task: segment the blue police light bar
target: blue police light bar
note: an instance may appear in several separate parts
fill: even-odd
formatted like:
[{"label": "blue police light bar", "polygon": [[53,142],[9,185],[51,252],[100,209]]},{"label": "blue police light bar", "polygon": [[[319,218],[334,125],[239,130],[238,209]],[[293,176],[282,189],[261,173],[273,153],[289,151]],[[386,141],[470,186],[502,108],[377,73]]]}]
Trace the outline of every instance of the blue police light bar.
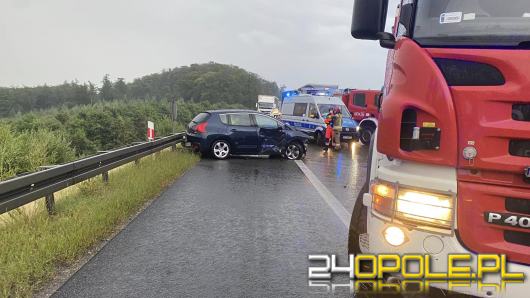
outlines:
[{"label": "blue police light bar", "polygon": [[290,91],[286,91],[282,92],[281,97],[282,101],[283,100],[290,97],[297,96],[301,93],[300,92],[296,90],[288,90]]}]

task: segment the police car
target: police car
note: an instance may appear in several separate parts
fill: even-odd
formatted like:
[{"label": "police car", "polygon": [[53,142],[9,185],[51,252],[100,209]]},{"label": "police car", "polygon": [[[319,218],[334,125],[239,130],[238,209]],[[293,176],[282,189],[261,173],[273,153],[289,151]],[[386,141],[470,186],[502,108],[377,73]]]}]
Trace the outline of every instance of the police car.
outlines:
[{"label": "police car", "polygon": [[343,116],[343,120],[341,136],[341,142],[350,143],[358,139],[357,126],[358,128],[358,122],[354,120],[346,107],[340,98],[325,96],[303,95],[284,98],[281,111],[282,116],[282,121],[292,126],[313,136],[317,143],[322,144],[324,140],[326,125],[324,121],[328,114],[330,109],[340,108]]}]

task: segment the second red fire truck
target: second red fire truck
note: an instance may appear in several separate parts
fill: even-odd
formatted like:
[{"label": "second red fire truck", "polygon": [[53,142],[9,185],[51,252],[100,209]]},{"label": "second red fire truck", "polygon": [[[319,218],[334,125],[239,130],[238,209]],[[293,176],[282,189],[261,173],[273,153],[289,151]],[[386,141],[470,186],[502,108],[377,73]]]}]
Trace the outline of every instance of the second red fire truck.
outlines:
[{"label": "second red fire truck", "polygon": [[372,136],[375,132],[377,127],[381,95],[381,91],[377,90],[369,90],[345,89],[342,95],[342,99],[345,105],[346,105],[354,120],[359,122],[358,130],[359,140],[362,144],[367,145],[369,144]]}]

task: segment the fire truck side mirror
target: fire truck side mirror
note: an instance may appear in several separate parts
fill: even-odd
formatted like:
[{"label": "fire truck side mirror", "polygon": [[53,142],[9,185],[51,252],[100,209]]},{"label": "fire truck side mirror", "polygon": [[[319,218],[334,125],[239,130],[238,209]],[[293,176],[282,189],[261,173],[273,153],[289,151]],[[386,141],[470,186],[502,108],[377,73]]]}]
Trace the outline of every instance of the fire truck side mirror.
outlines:
[{"label": "fire truck side mirror", "polygon": [[379,34],[380,36],[380,46],[387,49],[394,49],[396,45],[396,40],[394,35],[390,33],[384,32],[383,32]]},{"label": "fire truck side mirror", "polygon": [[354,5],[351,33],[354,38],[358,39],[377,40],[381,40],[381,34],[385,29],[388,5],[388,0],[355,0]]}]

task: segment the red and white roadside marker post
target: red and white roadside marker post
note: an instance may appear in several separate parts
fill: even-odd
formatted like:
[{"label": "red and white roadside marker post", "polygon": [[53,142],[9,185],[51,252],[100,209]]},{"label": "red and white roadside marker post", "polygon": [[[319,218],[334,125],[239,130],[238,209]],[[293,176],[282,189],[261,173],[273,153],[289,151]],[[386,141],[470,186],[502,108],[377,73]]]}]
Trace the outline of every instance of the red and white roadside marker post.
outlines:
[{"label": "red and white roadside marker post", "polygon": [[149,141],[153,141],[155,140],[155,136],[154,123],[150,121],[148,121],[147,124],[147,140]]}]

